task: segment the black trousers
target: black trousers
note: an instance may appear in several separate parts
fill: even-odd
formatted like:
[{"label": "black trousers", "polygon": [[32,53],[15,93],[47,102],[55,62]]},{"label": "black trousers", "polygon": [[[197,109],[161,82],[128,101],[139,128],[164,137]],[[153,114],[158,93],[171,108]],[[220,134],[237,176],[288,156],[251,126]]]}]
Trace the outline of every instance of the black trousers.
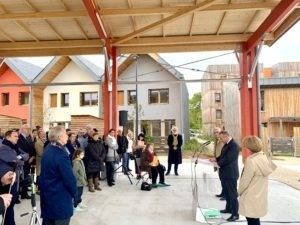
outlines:
[{"label": "black trousers", "polygon": [[151,167],[152,183],[155,184],[156,184],[156,181],[159,174],[159,183],[164,183],[164,171],[161,166],[157,166],[155,167]]},{"label": "black trousers", "polygon": [[114,164],[116,163],[112,162],[105,162],[106,168],[107,177],[107,181],[108,185],[111,185],[113,183],[114,169]]},{"label": "black trousers", "polygon": [[70,219],[61,220],[47,219],[43,219],[42,225],[69,225],[70,223]]},{"label": "black trousers", "polygon": [[237,183],[237,179],[233,179],[227,178],[229,179],[221,179],[222,186],[224,194],[226,201],[226,210],[230,212],[232,215],[237,216],[238,214],[238,202]]},{"label": "black trousers", "polygon": [[258,218],[252,218],[246,217],[248,225],[260,225],[260,219]]}]

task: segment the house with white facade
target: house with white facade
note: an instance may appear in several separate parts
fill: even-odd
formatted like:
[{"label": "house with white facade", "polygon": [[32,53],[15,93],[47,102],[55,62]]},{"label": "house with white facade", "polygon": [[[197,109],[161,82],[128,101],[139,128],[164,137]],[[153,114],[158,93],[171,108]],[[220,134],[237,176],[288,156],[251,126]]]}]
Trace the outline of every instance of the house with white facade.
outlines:
[{"label": "house with white facade", "polygon": [[166,138],[170,132],[171,126],[176,125],[185,138],[188,138],[189,124],[189,97],[187,87],[184,81],[183,75],[170,65],[157,54],[142,54],[137,57],[132,55],[128,56],[119,66],[118,91],[118,111],[124,110],[128,112],[128,125],[124,128],[134,130],[136,118],[135,104],[137,99],[139,108],[138,113],[138,132],[144,132],[154,138],[154,142],[162,146],[166,144]]},{"label": "house with white facade", "polygon": [[[32,125],[43,124],[46,130],[49,126],[62,125],[68,128],[70,127],[75,129],[80,126],[84,126],[89,123],[93,123],[95,127],[101,130],[103,129],[103,123],[100,122],[103,117],[102,106],[102,94],[101,81],[103,74],[103,70],[89,61],[82,57],[76,56],[58,56],[60,57],[55,57],[33,81],[35,85],[33,89],[34,100],[33,105],[33,118],[35,118],[35,123]],[[72,117],[76,118],[76,124],[72,121]],[[81,120],[83,124],[79,124]],[[98,119],[99,123],[96,122]]]}]

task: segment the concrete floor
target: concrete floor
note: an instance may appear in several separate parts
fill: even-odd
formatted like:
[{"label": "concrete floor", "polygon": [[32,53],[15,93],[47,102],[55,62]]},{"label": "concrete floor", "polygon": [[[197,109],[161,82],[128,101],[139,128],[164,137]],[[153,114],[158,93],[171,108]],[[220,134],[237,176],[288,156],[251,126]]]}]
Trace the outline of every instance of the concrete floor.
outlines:
[{"label": "concrete floor", "polygon": [[[83,195],[84,202],[89,206],[86,211],[76,213],[71,220],[71,225],[158,225],[188,225],[203,224],[196,221],[195,211],[197,207],[197,200],[201,209],[208,208],[224,209],[225,202],[213,196],[220,192],[220,183],[216,173],[214,173],[212,167],[203,163],[191,163],[191,159],[185,159],[183,163],[179,168],[179,177],[172,174],[166,177],[166,182],[172,186],[153,189],[149,192],[140,190],[140,183],[136,185],[137,179],[131,178],[134,183],[132,186],[127,177],[121,173],[118,173],[116,185],[110,188],[103,180],[101,184],[102,191],[91,193],[86,190]],[[271,222],[261,224],[278,224],[278,222],[293,222],[300,225],[300,191],[278,182],[270,180],[269,193],[269,211],[267,215],[260,220]],[[18,216],[26,211],[31,211],[30,200],[23,200],[21,204],[15,206],[15,218],[18,225],[25,225],[30,224],[30,215],[23,217]],[[245,218],[241,216],[239,222],[229,223],[224,219],[229,218],[230,214],[221,214],[222,219],[211,219],[207,222],[214,224],[246,224]],[[160,161],[166,166],[166,156],[160,156]],[[198,191],[198,200],[197,197],[197,189]],[[132,164],[130,168],[134,168]]]}]

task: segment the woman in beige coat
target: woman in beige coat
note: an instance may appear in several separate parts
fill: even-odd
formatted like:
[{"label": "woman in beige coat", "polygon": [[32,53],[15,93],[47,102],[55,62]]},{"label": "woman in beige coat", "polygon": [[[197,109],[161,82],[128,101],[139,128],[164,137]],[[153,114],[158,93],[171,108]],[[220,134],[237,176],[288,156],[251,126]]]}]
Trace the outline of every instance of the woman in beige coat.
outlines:
[{"label": "woman in beige coat", "polygon": [[258,137],[254,136],[248,136],[243,139],[243,146],[251,152],[251,155],[245,160],[244,167],[240,181],[238,189],[238,193],[240,197],[239,202],[239,214],[243,215],[247,218],[248,225],[260,225],[260,217],[261,217],[267,214],[267,208],[269,175],[275,170],[276,166],[273,162],[269,161],[266,155],[262,151],[262,142]]}]

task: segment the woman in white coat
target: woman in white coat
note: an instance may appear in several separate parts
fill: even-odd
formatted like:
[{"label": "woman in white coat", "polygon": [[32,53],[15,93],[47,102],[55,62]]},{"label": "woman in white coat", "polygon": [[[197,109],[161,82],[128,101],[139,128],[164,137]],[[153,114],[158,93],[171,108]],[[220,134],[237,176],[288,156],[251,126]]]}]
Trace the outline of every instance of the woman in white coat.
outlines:
[{"label": "woman in white coat", "polygon": [[239,183],[238,192],[240,197],[239,202],[239,214],[243,215],[247,218],[248,225],[260,225],[260,217],[267,215],[268,197],[268,191],[269,175],[275,170],[276,166],[271,160],[269,160],[262,150],[262,141],[256,136],[246,136],[243,140],[243,146],[251,152],[251,155],[245,160],[244,167],[241,178]]}]

